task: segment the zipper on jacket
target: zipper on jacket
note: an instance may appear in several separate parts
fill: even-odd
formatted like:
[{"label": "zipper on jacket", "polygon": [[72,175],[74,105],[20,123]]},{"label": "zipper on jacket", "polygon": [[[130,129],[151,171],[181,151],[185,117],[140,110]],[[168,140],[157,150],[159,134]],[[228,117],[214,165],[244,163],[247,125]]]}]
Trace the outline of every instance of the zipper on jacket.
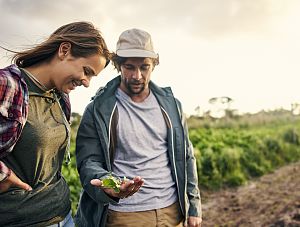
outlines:
[{"label": "zipper on jacket", "polygon": [[172,150],[173,162],[173,166],[175,173],[175,179],[177,187],[178,196],[179,204],[181,208],[183,216],[184,215],[185,217],[185,215],[182,204],[181,203],[180,199],[180,195],[178,179],[176,167],[175,162],[174,145],[174,135],[172,123],[168,114],[162,106],[161,108],[162,110],[165,114],[169,122],[170,127],[171,131],[171,136]]},{"label": "zipper on jacket", "polygon": [[113,160],[110,160],[111,155],[110,152],[110,146],[111,128],[112,118],[114,114],[115,110],[117,106],[117,103],[116,103],[113,108],[110,118],[109,122],[108,135],[108,143],[107,148],[108,154],[108,158],[110,165],[110,171],[112,171],[112,163],[111,161]]}]

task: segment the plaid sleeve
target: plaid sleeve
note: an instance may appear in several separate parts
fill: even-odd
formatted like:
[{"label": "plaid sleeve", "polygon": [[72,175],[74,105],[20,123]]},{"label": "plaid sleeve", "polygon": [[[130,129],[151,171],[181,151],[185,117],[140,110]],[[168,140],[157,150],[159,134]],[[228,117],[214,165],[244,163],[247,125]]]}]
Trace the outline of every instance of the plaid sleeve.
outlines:
[{"label": "plaid sleeve", "polygon": [[5,70],[0,70],[0,123],[1,127],[0,128],[0,158],[4,156],[12,150],[14,145],[19,137],[22,130],[24,103],[24,92],[18,79],[12,75],[9,71],[4,69]]},{"label": "plaid sleeve", "polygon": [[0,161],[0,182],[3,181],[9,177],[11,173],[11,171],[4,163]]},{"label": "plaid sleeve", "polygon": [[22,126],[20,122],[15,121],[11,121],[6,119],[2,116],[0,114],[0,122],[1,126],[0,131],[0,158],[1,158],[11,151],[13,148],[13,146],[16,142],[18,138],[21,131]]}]

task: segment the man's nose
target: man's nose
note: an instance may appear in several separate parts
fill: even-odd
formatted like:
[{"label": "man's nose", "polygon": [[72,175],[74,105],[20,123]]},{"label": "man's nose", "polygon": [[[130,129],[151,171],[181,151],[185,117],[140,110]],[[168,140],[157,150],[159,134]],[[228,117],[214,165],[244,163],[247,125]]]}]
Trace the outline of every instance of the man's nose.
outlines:
[{"label": "man's nose", "polygon": [[140,69],[138,68],[133,72],[133,76],[132,77],[137,80],[141,79],[142,78],[142,74]]}]

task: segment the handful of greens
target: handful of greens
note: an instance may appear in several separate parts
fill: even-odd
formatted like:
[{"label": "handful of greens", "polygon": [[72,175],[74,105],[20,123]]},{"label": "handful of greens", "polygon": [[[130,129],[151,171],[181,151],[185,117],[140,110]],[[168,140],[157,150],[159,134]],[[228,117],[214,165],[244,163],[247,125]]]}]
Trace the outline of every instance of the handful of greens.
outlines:
[{"label": "handful of greens", "polygon": [[[105,188],[111,188],[117,193],[121,192],[120,191],[120,189],[122,181],[120,178],[117,178],[111,175],[108,176],[102,179],[100,179],[102,182],[102,186]],[[123,181],[126,181],[126,177],[124,177]]]}]

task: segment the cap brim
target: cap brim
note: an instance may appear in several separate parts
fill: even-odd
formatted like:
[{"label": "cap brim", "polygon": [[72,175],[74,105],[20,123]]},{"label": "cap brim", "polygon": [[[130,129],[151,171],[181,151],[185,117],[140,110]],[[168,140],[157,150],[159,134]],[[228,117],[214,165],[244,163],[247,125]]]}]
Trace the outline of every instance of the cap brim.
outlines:
[{"label": "cap brim", "polygon": [[153,58],[157,58],[158,56],[159,55],[153,52],[144,50],[136,49],[131,49],[129,50],[117,50],[116,53],[118,56],[123,57],[142,57],[147,58],[145,57]]}]

